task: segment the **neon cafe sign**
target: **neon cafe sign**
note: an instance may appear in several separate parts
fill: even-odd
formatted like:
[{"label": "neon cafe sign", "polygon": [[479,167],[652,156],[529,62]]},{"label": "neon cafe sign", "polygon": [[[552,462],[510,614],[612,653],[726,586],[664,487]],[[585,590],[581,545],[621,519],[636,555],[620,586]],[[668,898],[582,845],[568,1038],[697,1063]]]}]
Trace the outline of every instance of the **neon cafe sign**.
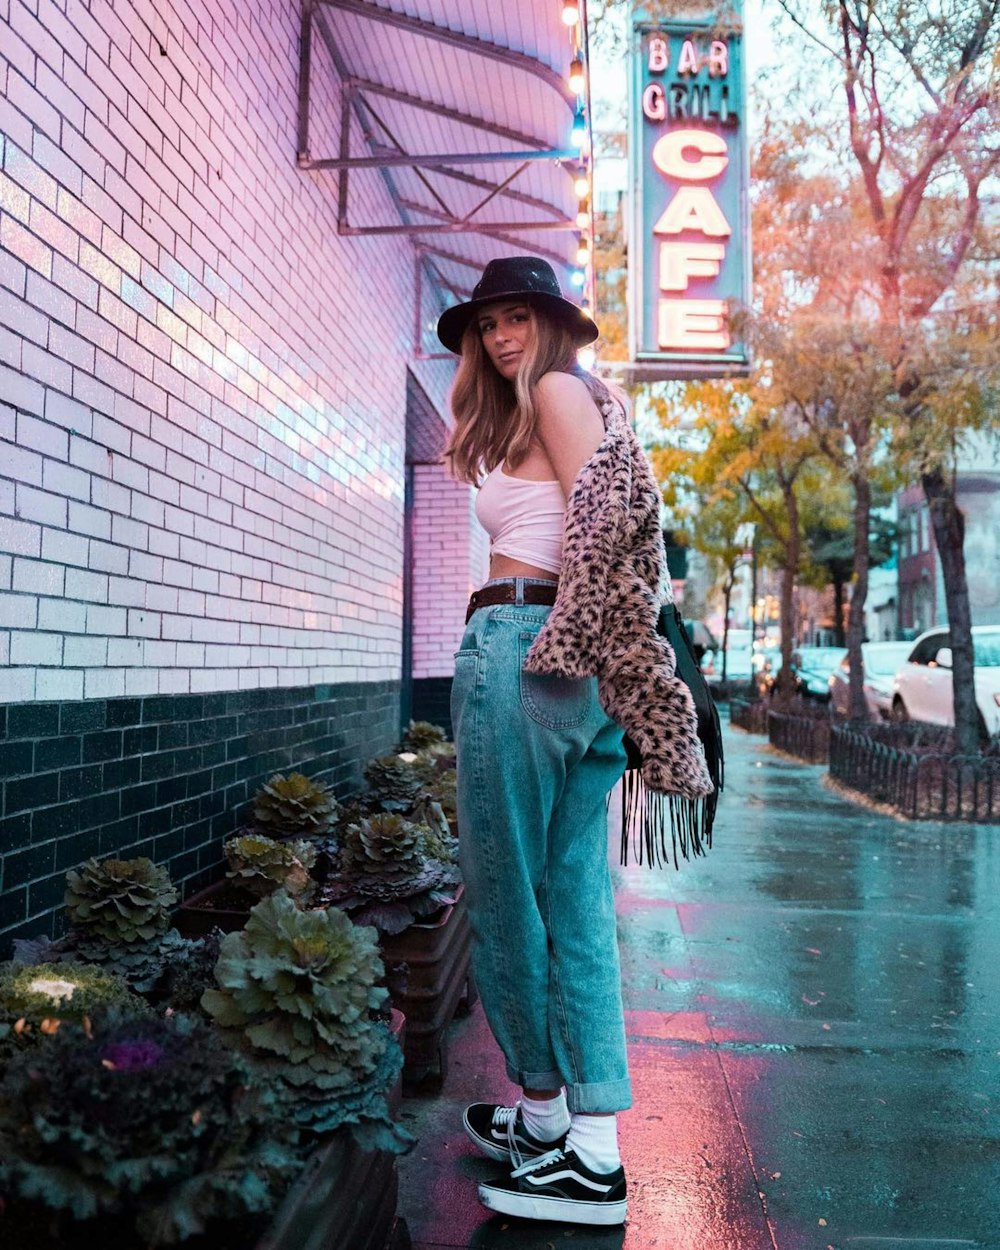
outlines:
[{"label": "neon cafe sign", "polygon": [[731,14],[725,27],[713,17],[650,22],[640,16],[633,27],[630,138],[632,217],[629,251],[630,347],[638,378],[714,377],[744,374],[750,369],[747,349],[732,321],[735,308],[749,302],[750,266],[742,59],[739,19]]}]

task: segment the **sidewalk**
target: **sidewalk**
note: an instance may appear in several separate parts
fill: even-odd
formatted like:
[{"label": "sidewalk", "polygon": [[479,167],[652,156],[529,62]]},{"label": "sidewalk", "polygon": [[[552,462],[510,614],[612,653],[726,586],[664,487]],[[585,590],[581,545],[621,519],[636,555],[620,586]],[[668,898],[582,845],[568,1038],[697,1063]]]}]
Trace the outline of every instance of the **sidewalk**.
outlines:
[{"label": "sidewalk", "polygon": [[400,1213],[407,1221],[415,1248],[496,1246],[519,1250],[977,1250],[1000,1248],[1000,828],[907,823],[842,802],[820,784],[824,770],[775,756],[760,739],[727,729],[727,784],[710,856],[680,871],[615,870],[635,1105],[620,1117],[620,1138],[630,1187],[628,1228],[601,1231],[491,1217],[476,1201],[475,1182],[496,1173],[496,1165],[476,1155],[460,1128],[461,1109],[470,1100],[507,1100],[513,1093],[480,1010],[453,1025],[449,1075],[440,1098],[404,1102],[405,1121],[421,1140],[401,1162]]}]

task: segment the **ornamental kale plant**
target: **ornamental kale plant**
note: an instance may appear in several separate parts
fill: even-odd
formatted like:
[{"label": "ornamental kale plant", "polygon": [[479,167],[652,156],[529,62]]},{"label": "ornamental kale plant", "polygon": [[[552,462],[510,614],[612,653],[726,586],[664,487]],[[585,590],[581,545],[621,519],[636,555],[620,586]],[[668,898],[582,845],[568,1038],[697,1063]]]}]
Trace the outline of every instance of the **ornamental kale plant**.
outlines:
[{"label": "ornamental kale plant", "polygon": [[15,1198],[38,1201],[79,1221],[121,1213],[135,1218],[138,1244],[155,1246],[177,1242],[204,1230],[208,1220],[268,1211],[301,1164],[280,1103],[264,1084],[252,1083],[247,1071],[209,1026],[190,1016],[140,1017],[116,1008],[79,1022],[66,1022],[47,1043],[14,1057],[0,1082],[0,1184]]},{"label": "ornamental kale plant", "polygon": [[54,954],[101,965],[122,975],[134,989],[144,992],[152,990],[163,975],[170,950],[184,941],[170,926],[171,910],[178,897],[166,869],[153,864],[147,857],[125,861],[112,858],[102,861],[93,858],[67,873],[66,905],[70,928],[69,934],[54,945]]},{"label": "ornamental kale plant", "polygon": [[155,942],[164,936],[170,927],[170,912],[178,897],[166,869],[155,865],[147,857],[128,860],[90,858],[78,869],[66,873],[67,885],[65,899],[69,922],[80,936],[81,944],[88,943],[104,948],[116,946],[125,948]]},{"label": "ornamental kale plant", "polygon": [[343,912],[333,909],[302,912],[283,889],[255,905],[243,931],[225,935],[215,975],[219,988],[206,990],[201,1002],[233,1046],[256,1067],[280,1079],[287,1093],[289,1113],[299,1125],[323,1132],[350,1123],[367,1147],[401,1150],[409,1141],[393,1124],[385,1102],[385,1092],[402,1063],[399,1048],[383,1023],[371,1017],[387,997],[387,990],[375,983],[384,975],[373,929],[355,927]]},{"label": "ornamental kale plant", "polygon": [[283,886],[291,895],[302,897],[308,893],[313,884],[309,873],[316,860],[317,850],[313,843],[302,840],[278,840],[259,834],[250,834],[232,838],[224,843],[223,849],[229,868],[226,877],[256,900],[262,898]]},{"label": "ornamental kale plant", "polygon": [[338,870],[322,885],[322,897],[354,912],[356,924],[373,924],[382,934],[395,934],[454,900],[454,888],[459,882],[459,872],[453,858],[452,840],[427,824],[416,823],[392,813],[375,813],[347,826],[341,834]]},{"label": "ornamental kale plant", "polygon": [[377,804],[383,811],[398,812],[407,810],[414,802],[425,781],[429,779],[429,771],[426,765],[419,767],[415,765],[416,755],[410,755],[405,758],[397,753],[373,759],[366,767],[365,773],[368,789],[365,799],[368,804]]},{"label": "ornamental kale plant", "polygon": [[253,820],[256,831],[272,837],[300,838],[322,836],[330,831],[337,816],[337,804],[331,789],[324,783],[307,777],[300,773],[292,773],[287,777],[276,773],[255,793],[252,804]]},{"label": "ornamental kale plant", "polygon": [[446,744],[447,740],[445,731],[442,727],[427,721],[415,721],[411,719],[403,736],[397,748],[397,752],[419,752],[430,746]]},{"label": "ornamental kale plant", "polygon": [[55,1035],[66,1021],[79,1021],[111,1006],[120,1005],[139,1015],[149,1010],[145,1003],[131,992],[123,979],[98,967],[68,962],[27,966],[11,963],[0,965],[0,1066],[17,1053]]}]

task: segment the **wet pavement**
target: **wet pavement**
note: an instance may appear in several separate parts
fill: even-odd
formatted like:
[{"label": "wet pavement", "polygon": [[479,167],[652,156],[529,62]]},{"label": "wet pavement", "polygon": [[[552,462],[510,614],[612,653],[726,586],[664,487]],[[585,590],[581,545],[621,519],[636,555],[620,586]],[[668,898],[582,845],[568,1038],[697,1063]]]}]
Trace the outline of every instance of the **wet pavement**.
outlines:
[{"label": "wet pavement", "polygon": [[629,1180],[629,1220],[625,1229],[597,1230],[489,1216],[476,1200],[476,1182],[496,1174],[497,1165],[477,1155],[460,1129],[461,1110],[469,1100],[507,1101],[514,1095],[480,1010],[451,1026],[449,1074],[438,1098],[405,1100],[404,1113],[420,1143],[401,1163],[400,1205],[416,1250],[442,1246],[522,1250],[1000,1250],[1000,828],[904,822],[842,801],[822,785],[825,770],[776,755],[760,738],[727,730],[727,783],[710,856],[681,870],[615,869],[634,1104],[619,1120],[622,1155]]}]

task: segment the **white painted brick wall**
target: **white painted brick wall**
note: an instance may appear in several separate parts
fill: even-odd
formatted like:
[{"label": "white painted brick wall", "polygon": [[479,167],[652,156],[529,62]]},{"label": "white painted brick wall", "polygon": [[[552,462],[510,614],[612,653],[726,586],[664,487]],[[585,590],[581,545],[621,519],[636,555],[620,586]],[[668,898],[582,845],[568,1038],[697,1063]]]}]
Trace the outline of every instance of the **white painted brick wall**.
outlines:
[{"label": "white painted brick wall", "polygon": [[414,628],[413,668],[414,678],[450,676],[454,673],[454,652],[458,649],[465,627],[465,614],[470,594],[488,578],[489,537],[474,515],[475,489],[451,479],[443,465],[419,464],[414,467],[413,572]]},{"label": "white painted brick wall", "polygon": [[[300,172],[295,165],[300,0],[265,0],[251,7],[199,0],[74,3],[12,0],[0,5],[0,690],[0,700],[55,699],[398,678],[400,661],[405,370],[409,362],[427,393],[442,407],[451,365],[412,361],[413,251],[406,241],[336,236],[334,174]],[[482,564],[468,488],[437,488],[445,510],[454,622]],[[338,143],[339,83],[317,39],[311,137],[316,152],[334,152]],[[421,598],[414,637],[422,673],[450,672],[454,629]],[[352,175],[352,215],[355,221],[392,221],[394,211],[378,173]]]}]

